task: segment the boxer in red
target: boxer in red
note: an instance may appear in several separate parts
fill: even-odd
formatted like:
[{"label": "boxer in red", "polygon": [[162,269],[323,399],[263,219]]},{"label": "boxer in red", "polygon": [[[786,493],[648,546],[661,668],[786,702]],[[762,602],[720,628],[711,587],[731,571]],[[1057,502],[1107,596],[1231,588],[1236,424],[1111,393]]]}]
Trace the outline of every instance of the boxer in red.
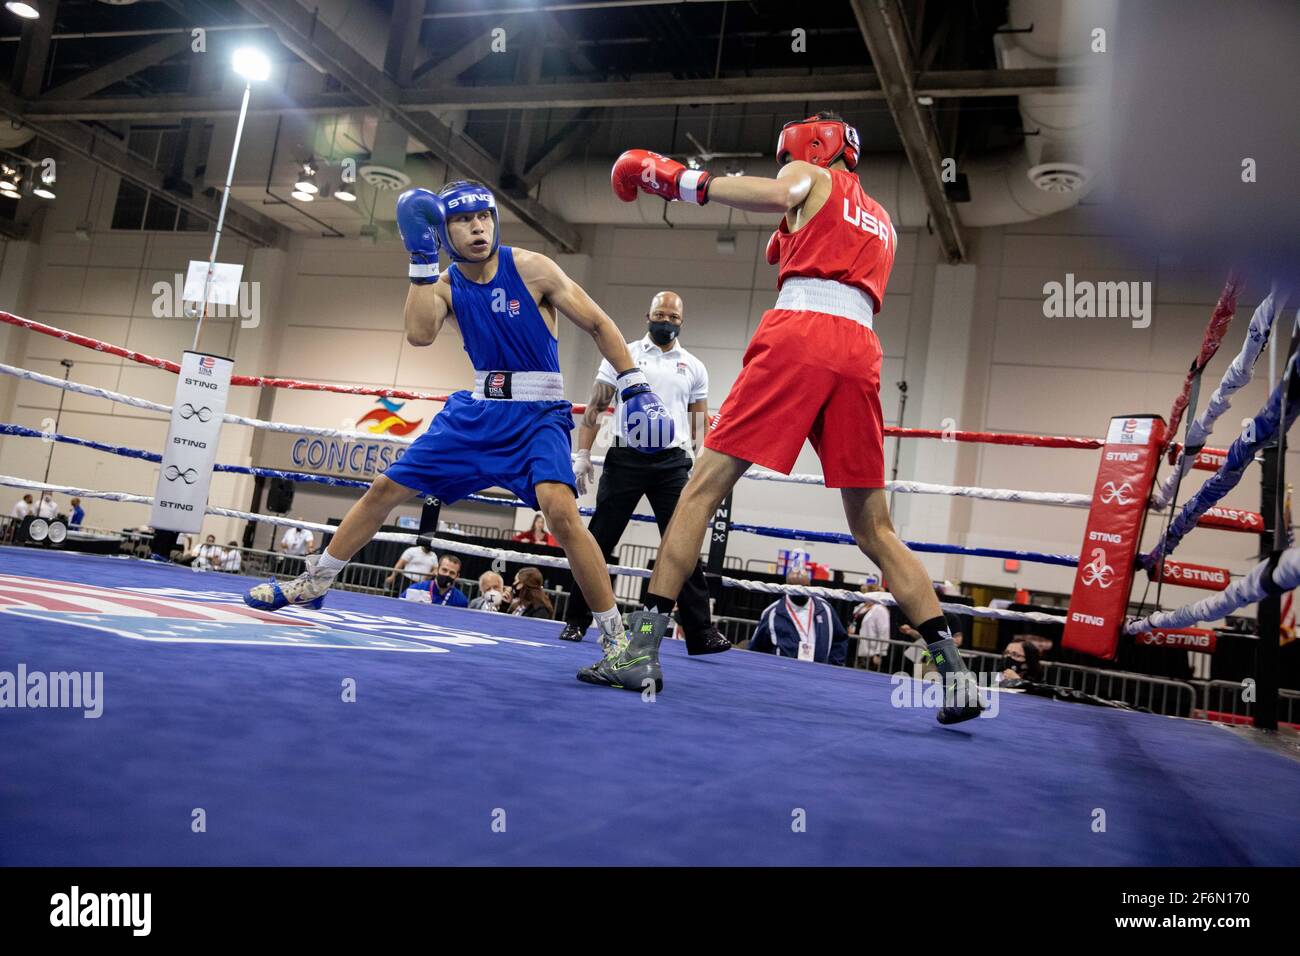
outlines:
[{"label": "boxer in red", "polygon": [[856,543],[882,571],[904,613],[924,638],[946,684],[945,705],[937,715],[942,724],[976,718],[981,709],[975,682],[957,652],[925,568],[897,536],[890,519],[884,487],[883,421],[879,393],[882,348],[874,330],[895,256],[897,237],[887,212],[866,193],[854,172],[860,149],[857,132],[834,113],[824,112],[784,126],[777,144],[778,174],[774,179],[747,176],[716,178],[644,149],[628,150],[614,163],[611,178],[614,191],[623,201],[634,201],[639,191],[698,205],[713,201],[738,209],[785,216],[767,246],[768,262],[779,265],[777,302],[765,315],[745,354],[741,372],[710,429],[692,475],[662,541],[645,608],[629,618],[629,646],[579,673],[587,681],[625,687],[619,676],[656,655],[679,590],[698,559],[707,526],[719,504],[753,462],[788,474],[806,438],[811,441],[822,463],[827,488],[840,488],[846,517]]}]

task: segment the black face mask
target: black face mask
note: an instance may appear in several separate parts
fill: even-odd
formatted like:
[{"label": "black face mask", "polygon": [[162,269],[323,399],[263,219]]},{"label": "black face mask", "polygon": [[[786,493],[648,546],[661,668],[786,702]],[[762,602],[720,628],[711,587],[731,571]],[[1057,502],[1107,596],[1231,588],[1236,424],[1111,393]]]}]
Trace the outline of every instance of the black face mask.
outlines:
[{"label": "black face mask", "polygon": [[1023,661],[1017,661],[1005,655],[1002,659],[1002,668],[1012,670],[1019,674],[1023,675],[1026,668],[1027,662]]},{"label": "black face mask", "polygon": [[669,322],[648,322],[650,336],[653,342],[661,347],[666,346],[676,339],[680,330],[676,324]]},{"label": "black face mask", "polygon": [[445,590],[453,583],[453,579],[450,575],[442,574],[438,574],[436,577],[436,581],[440,589]]},{"label": "black face mask", "polygon": [[805,594],[789,594],[788,597],[792,602],[801,607],[805,605],[809,599],[809,596]]}]

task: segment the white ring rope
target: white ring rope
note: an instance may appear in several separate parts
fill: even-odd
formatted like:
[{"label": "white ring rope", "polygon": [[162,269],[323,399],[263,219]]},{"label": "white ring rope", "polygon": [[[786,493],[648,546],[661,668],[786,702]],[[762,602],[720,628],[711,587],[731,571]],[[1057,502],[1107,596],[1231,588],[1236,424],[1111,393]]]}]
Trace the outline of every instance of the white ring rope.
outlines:
[{"label": "white ring rope", "polygon": [[[1091,499],[1089,495],[1058,492],[1042,492],[963,486],[953,486],[910,481],[890,481],[885,484],[885,490],[909,493],[943,495],[1019,503],[1030,503],[1082,508],[1090,507]],[[276,432],[355,440],[378,441],[410,445],[415,439],[382,433],[372,433],[268,421],[226,413],[222,419],[226,422]],[[0,363],[0,373],[79,393],[170,415],[172,406],[134,397],[99,387],[69,381]],[[742,477],[747,479],[824,486],[823,475],[796,473],[788,476],[755,466]],[[591,457],[592,464],[603,466],[604,456]]]},{"label": "white ring rope", "polygon": [[[115,402],[171,415],[172,406],[163,404],[98,387],[64,380],[0,363],[0,373],[75,392],[102,398]],[[225,422],[277,432],[411,444],[415,439],[391,435],[266,421],[227,413],[222,417]]]},{"label": "white ring rope", "polygon": [[1170,611],[1159,611],[1125,625],[1125,633],[1132,635],[1156,628],[1180,628],[1203,622],[1215,621],[1248,604],[1257,602],[1273,593],[1283,593],[1300,586],[1300,548],[1292,548],[1283,552],[1273,573],[1269,576],[1269,561],[1262,562],[1226,589],[1202,600]]},{"label": "white ring rope", "polygon": [[[721,581],[724,586],[768,593],[796,593],[837,599],[857,603],[873,603],[897,607],[897,600],[888,592],[878,592],[867,594],[855,591],[831,588],[813,588],[722,577]],[[940,602],[941,610],[956,614],[1000,620],[1016,620],[1038,623],[1065,624],[1066,617],[1037,612],[1020,612],[984,607],[973,607],[961,604]]]},{"label": "white ring rope", "polygon": [[[1262,350],[1269,341],[1275,315],[1274,288],[1259,305],[1252,316],[1242,348],[1225,371],[1220,382],[1203,411],[1188,427],[1186,446],[1180,452],[1172,470],[1155,489],[1152,496],[1153,507],[1163,509],[1168,505],[1180,480],[1192,468],[1197,453],[1209,438],[1215,423],[1230,406],[1230,397],[1251,381],[1255,364]],[[1287,296],[1283,295],[1277,309],[1285,306]],[[1190,449],[1192,457],[1187,457]]]},{"label": "white ring rope", "polygon": [[[857,603],[897,604],[893,596],[883,592],[868,594],[849,590],[771,584],[724,577],[720,579],[724,586],[771,593],[793,593],[835,598]],[[423,537],[435,548],[484,558],[501,559],[523,564],[569,569],[567,559],[482,546],[430,537]],[[148,505],[153,503],[153,497],[120,492],[105,492],[59,485],[0,475],[0,485],[57,493],[66,495]],[[338,526],[317,523],[214,507],[206,507],[207,514],[281,526],[303,528],[325,534],[336,534]],[[953,613],[1004,620],[1019,620],[1040,623],[1064,623],[1065,618],[1036,612],[1016,612],[990,608],[942,603],[942,608]],[[414,544],[423,539],[417,535],[378,531],[372,540]],[[608,564],[609,573],[644,578],[652,577],[651,569]]]}]

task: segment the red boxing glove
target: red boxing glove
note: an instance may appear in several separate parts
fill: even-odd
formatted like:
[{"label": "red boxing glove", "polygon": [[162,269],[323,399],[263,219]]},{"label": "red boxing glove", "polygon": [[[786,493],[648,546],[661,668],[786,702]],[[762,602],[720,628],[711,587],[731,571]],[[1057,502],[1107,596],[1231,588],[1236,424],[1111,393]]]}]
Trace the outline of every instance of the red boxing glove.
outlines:
[{"label": "red boxing glove", "polygon": [[711,177],[707,171],[689,169],[680,163],[665,156],[642,149],[633,149],[625,152],[616,160],[611,171],[611,182],[613,190],[620,200],[627,202],[635,201],[639,189],[657,195],[668,201],[684,201],[703,206],[707,202],[708,185]]},{"label": "red boxing glove", "polygon": [[780,257],[780,252],[779,229],[773,233],[768,242],[766,248],[766,261],[771,265],[778,265]]}]

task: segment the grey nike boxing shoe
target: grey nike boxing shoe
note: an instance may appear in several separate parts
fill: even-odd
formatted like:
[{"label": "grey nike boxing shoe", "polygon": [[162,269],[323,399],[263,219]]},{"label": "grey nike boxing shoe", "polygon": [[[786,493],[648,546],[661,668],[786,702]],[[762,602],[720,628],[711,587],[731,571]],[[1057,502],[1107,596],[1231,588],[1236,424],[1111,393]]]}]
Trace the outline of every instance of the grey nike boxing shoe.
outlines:
[{"label": "grey nike boxing shoe", "polygon": [[644,691],[652,683],[656,692],[662,690],[663,680],[659,659],[659,645],[673,624],[669,616],[642,609],[633,613],[627,619],[627,641],[613,644],[601,660],[578,671],[577,678],[584,682],[634,691]]}]

